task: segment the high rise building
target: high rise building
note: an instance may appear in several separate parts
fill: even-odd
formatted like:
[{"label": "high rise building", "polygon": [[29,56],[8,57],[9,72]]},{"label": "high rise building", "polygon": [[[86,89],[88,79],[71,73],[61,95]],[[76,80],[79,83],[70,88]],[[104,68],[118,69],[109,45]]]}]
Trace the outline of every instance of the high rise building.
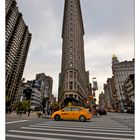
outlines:
[{"label": "high rise building", "polygon": [[42,81],[41,82],[42,84],[40,85],[42,85],[40,89],[43,93],[43,103],[42,104],[44,109],[45,107],[47,111],[47,108],[50,106],[52,94],[53,81],[53,78],[49,76],[46,76],[45,73],[38,73],[40,74],[36,74],[36,80]]},{"label": "high rise building", "polygon": [[22,15],[18,10],[18,8],[15,0],[6,0],[6,41],[6,96],[10,103],[8,104],[11,105],[15,99],[16,95],[17,96],[23,73],[26,60],[30,44],[31,40],[31,33],[29,33],[28,26],[27,27],[22,17]]},{"label": "high rise building", "polygon": [[110,78],[107,79],[107,84],[104,84],[104,90],[105,104],[106,110],[110,111],[113,110],[113,102],[112,91],[110,90],[111,88],[110,82]]},{"label": "high rise building", "polygon": [[114,55],[113,54],[112,61],[112,72],[114,77],[115,91],[116,89],[115,94],[117,97],[117,99],[115,103],[116,105],[117,110],[122,111],[124,111],[126,109],[127,105],[125,100],[126,100],[124,93],[123,86],[125,82],[125,81],[129,76],[130,74],[134,74],[134,59],[131,60],[133,61],[127,61],[119,62],[118,58]]},{"label": "high rise building", "polygon": [[85,67],[84,46],[84,39],[83,41],[84,30],[82,16],[80,4],[80,0],[65,0],[64,14],[63,21],[62,37],[63,41],[62,50],[62,57],[61,72],[59,75],[59,81],[58,98],[59,104],[61,107],[66,106],[70,101],[73,105],[77,105],[86,106],[86,103],[91,93],[89,81],[89,72],[85,72]]},{"label": "high rise building", "polygon": [[105,102],[106,110],[110,111],[115,110],[114,100],[116,100],[112,97],[114,97],[115,91],[114,81],[114,77],[110,78],[109,79],[108,77],[107,82],[108,83],[104,84],[104,96],[105,100],[104,98]]},{"label": "high rise building", "polygon": [[105,95],[102,91],[99,95],[99,100],[98,107],[101,108],[105,108]]},{"label": "high rise building", "polygon": [[46,76],[45,73],[38,73],[40,74],[36,74],[36,80],[39,80],[44,83],[43,84],[41,87],[41,91],[44,93],[44,97],[50,97],[52,94],[53,80],[53,78],[49,76]]}]

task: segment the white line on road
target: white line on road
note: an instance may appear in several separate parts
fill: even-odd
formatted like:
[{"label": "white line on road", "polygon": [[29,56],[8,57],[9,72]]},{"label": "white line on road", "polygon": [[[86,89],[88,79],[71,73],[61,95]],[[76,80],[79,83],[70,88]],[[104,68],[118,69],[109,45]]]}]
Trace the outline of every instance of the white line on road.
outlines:
[{"label": "white line on road", "polygon": [[6,124],[10,124],[14,123],[25,122],[30,120],[20,120],[18,121],[6,122]]},{"label": "white line on road", "polygon": [[134,131],[132,130],[116,130],[112,129],[114,130],[109,130],[105,128],[104,129],[90,128],[92,129],[86,128],[79,128],[71,127],[67,126],[69,127],[54,126],[46,126],[32,125],[28,125],[31,127],[35,127],[44,128],[49,128],[50,129],[59,128],[57,129],[61,128],[59,129],[72,130],[70,129],[75,130],[79,130],[79,129],[84,131],[88,130],[86,131],[99,131],[103,132],[101,131],[108,132],[115,132],[118,133],[116,132],[130,133],[134,133]]},{"label": "white line on road", "polygon": [[103,123],[108,126],[108,125],[112,125],[113,122],[114,126],[111,127],[115,127],[128,128],[126,126],[114,121],[104,121],[106,120],[102,121],[103,120],[97,121],[96,119],[96,123],[93,119],[92,123],[91,125],[91,121],[89,122],[82,122],[84,123],[79,122],[75,121],[77,122],[67,121],[58,121],[60,122],[56,121],[58,122],[54,121],[49,121],[41,123],[39,124],[53,124],[51,123],[56,124],[66,124],[75,125],[75,123],[80,126],[86,125],[91,126],[95,125],[98,126],[102,126]]},{"label": "white line on road", "polygon": [[[79,125],[75,124],[77,125],[73,125],[73,127],[78,128],[92,128],[90,129],[94,128],[99,129],[97,128],[102,129],[106,129],[119,130],[133,130],[131,128],[125,127],[114,127],[110,126],[112,127],[108,126],[101,126],[91,125],[93,126],[85,125]],[[70,124],[65,125],[67,124],[41,124],[37,123],[36,125],[41,126],[47,126],[45,125],[49,126],[53,126],[52,127],[57,125],[58,127],[58,125],[64,127],[69,127],[70,128],[71,127]]]},{"label": "white line on road", "polygon": [[[62,132],[67,132],[76,133],[89,134],[97,134],[108,135],[121,136],[128,136],[128,132],[127,134],[121,133],[114,133],[104,132],[106,133],[102,132],[93,132],[95,131],[91,132],[87,131],[89,132],[85,131],[80,132],[82,131],[70,130],[65,130],[57,129],[53,129],[53,131]],[[44,128],[37,128],[25,127],[21,127],[22,129],[31,130],[37,130],[50,131],[49,127],[48,129]],[[134,136],[134,134],[129,134],[129,136]]]},{"label": "white line on road", "polygon": [[[113,127],[117,128],[115,127],[122,128],[128,128],[128,127],[123,125],[119,123],[114,122],[110,121],[112,122],[108,122],[105,123],[103,120],[103,122],[99,121],[101,122],[96,122],[96,124],[93,120],[92,125],[90,122],[86,122],[80,123],[82,122],[76,122],[74,123],[69,121],[65,121],[67,122],[63,121],[58,122],[52,121],[54,122],[50,121],[52,122],[48,121],[50,122],[44,122],[39,124],[49,124],[47,125],[52,124],[56,125],[54,124],[58,125],[61,124],[59,125],[63,124],[66,125],[64,124],[69,125],[67,124],[71,125],[75,125],[75,123],[78,125],[79,126],[84,126],[84,125],[88,126],[86,125],[90,126],[94,126],[95,125],[100,127],[100,125],[101,127],[103,123],[105,127],[106,125],[108,127],[110,124],[112,128]],[[112,127],[112,123],[114,124]]]},{"label": "white line on road", "polygon": [[[6,134],[6,137],[19,138],[29,139],[34,140],[46,140],[48,138],[44,137],[39,137],[29,136],[15,135],[10,134]],[[62,139],[54,138],[49,138],[49,140],[62,140]],[[69,139],[63,139],[64,140],[71,140]]]},{"label": "white line on road", "polygon": [[107,140],[119,140],[117,139],[122,140],[134,140],[134,138],[122,138],[118,137],[120,138],[107,137],[103,136],[104,137],[96,136],[90,136],[80,135],[66,134],[62,133],[64,134],[54,133],[55,132],[51,133],[48,133],[44,132],[46,133],[41,132],[27,131],[14,130],[10,130],[8,131],[17,133],[32,134],[37,134],[38,136],[38,134],[42,135],[46,135],[49,136],[47,135],[58,136],[64,136],[69,137],[84,138],[88,138],[92,139],[96,138],[94,139]]}]

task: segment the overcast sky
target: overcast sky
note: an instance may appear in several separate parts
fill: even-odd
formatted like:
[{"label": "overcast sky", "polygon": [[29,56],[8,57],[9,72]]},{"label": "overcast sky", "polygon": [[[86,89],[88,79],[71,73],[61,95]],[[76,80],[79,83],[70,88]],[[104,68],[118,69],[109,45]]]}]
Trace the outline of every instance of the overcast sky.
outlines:
[{"label": "overcast sky", "polygon": [[[84,37],[85,59],[86,65],[86,70],[89,70],[90,74],[90,82],[92,79],[92,77],[96,77],[98,83],[98,87],[97,96],[103,89],[103,83],[106,83],[107,78],[112,77],[111,63],[113,54],[117,54],[116,55],[120,61],[128,60],[132,60],[134,57],[134,0],[80,0],[83,18],[85,34]],[[32,34],[32,39],[25,67],[23,76],[27,80],[31,80],[35,79],[35,74],[44,72],[47,75],[53,77],[53,93],[56,97],[58,93],[58,76],[60,72],[61,68],[62,41],[61,35],[62,31],[63,14],[64,6],[64,0],[17,0],[17,4],[19,8],[19,11],[23,14],[24,22],[28,25],[29,29]]]}]

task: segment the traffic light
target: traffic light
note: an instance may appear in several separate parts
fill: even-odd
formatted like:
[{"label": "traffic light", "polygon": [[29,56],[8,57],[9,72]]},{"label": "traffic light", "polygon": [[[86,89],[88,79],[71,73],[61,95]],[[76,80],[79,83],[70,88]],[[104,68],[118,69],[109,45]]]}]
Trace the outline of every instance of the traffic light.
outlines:
[{"label": "traffic light", "polygon": [[91,99],[94,97],[91,95],[88,97]]}]

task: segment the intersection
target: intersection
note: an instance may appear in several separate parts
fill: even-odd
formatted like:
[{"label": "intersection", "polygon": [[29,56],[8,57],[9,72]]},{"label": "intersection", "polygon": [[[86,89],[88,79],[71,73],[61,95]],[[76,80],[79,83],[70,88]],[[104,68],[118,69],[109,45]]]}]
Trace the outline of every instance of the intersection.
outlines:
[{"label": "intersection", "polygon": [[[11,117],[7,118],[6,123],[6,140],[17,140],[21,139],[22,140],[26,140],[30,139],[35,140],[37,139],[40,140],[89,140],[133,140],[134,138],[134,123],[128,124],[121,120],[124,119],[129,121],[127,122],[134,120],[134,115],[132,114],[112,113],[108,113],[107,115],[101,116],[95,116],[89,121],[84,122],[74,121],[56,121],[49,119],[40,118],[34,117],[35,118],[22,117],[15,121],[10,118]],[[114,116],[118,116],[118,120],[117,118],[116,121]],[[7,120],[9,119],[10,121]]]}]

